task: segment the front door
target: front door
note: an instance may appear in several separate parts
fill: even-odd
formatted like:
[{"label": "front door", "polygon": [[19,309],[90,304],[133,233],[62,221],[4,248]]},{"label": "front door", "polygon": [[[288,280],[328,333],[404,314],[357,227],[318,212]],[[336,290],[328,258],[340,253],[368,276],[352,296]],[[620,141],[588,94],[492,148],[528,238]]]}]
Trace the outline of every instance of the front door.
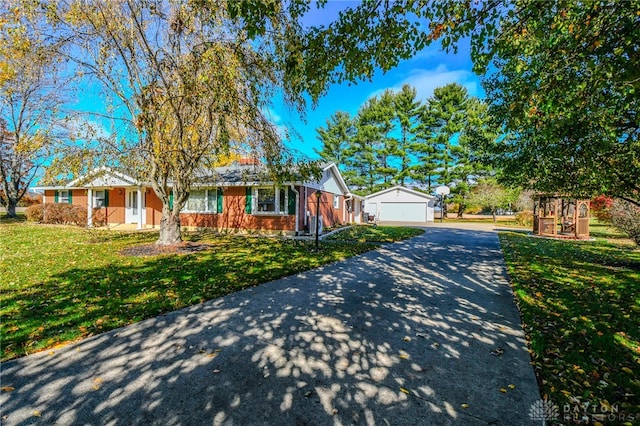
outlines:
[{"label": "front door", "polygon": [[125,221],[127,223],[138,223],[139,217],[138,195],[136,189],[126,189],[126,198]]}]

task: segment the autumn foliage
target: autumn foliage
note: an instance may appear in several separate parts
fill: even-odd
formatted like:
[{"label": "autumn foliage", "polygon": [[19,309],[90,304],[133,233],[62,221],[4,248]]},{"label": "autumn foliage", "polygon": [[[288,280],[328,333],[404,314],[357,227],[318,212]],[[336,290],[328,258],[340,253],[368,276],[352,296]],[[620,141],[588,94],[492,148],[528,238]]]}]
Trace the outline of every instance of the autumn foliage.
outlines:
[{"label": "autumn foliage", "polygon": [[594,216],[596,216],[599,221],[603,223],[611,223],[612,219],[611,212],[611,208],[613,204],[613,199],[605,195],[601,195],[594,198],[591,202],[591,211]]},{"label": "autumn foliage", "polygon": [[55,203],[57,204],[34,204],[26,209],[26,216],[28,221],[51,224],[70,224],[80,226],[85,226],[87,223],[87,213],[85,208],[68,204]]}]

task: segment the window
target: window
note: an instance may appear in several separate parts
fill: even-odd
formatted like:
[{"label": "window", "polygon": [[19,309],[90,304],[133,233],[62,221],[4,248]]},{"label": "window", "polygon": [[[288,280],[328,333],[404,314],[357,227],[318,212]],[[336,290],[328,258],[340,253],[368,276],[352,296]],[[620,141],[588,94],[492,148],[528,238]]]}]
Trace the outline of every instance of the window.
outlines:
[{"label": "window", "polygon": [[288,214],[288,193],[286,188],[264,187],[260,188],[255,188],[254,192],[255,200],[255,213],[259,214],[261,213],[280,214],[284,215]]},{"label": "window", "polygon": [[200,212],[207,211],[206,200],[207,202],[206,194],[206,190],[191,190],[186,204],[186,211]]},{"label": "window", "polygon": [[212,212],[210,213],[222,212],[218,208],[218,194],[216,189],[201,189],[199,190],[191,190],[186,204],[183,211],[188,212]]},{"label": "window", "polygon": [[70,204],[71,202],[70,191],[66,190],[62,190],[57,192],[56,197],[56,203],[63,203]]},{"label": "window", "polygon": [[265,212],[276,213],[276,193],[274,188],[256,188],[256,203],[258,212]]},{"label": "window", "polygon": [[99,191],[94,191],[94,195],[93,206],[97,208],[101,208],[106,206],[106,201],[105,190],[97,190]]},{"label": "window", "polygon": [[340,196],[336,194],[334,194],[333,199],[333,205],[334,209],[339,209],[340,207]]}]

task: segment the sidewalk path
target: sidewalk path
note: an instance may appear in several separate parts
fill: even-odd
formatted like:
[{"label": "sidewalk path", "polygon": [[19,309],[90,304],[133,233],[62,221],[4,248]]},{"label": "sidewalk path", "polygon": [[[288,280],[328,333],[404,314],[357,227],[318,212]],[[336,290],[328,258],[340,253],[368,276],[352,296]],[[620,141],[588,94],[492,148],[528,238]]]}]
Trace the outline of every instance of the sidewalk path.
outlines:
[{"label": "sidewalk path", "polygon": [[531,404],[540,398],[495,232],[436,227],[428,227],[424,235],[343,261],[90,338],[78,343],[1,364],[1,384],[16,389],[0,393],[1,424],[202,425],[207,424],[362,425],[533,424],[528,415]]}]

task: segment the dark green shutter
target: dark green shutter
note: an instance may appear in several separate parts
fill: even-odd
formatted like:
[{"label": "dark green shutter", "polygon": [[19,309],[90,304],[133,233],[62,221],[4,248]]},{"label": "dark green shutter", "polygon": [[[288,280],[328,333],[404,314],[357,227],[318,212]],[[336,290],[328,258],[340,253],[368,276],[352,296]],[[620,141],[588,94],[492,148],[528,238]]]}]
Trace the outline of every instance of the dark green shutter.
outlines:
[{"label": "dark green shutter", "polygon": [[171,191],[169,195],[169,206],[170,210],[173,210],[173,191]]},{"label": "dark green shutter", "polygon": [[217,213],[223,213],[223,188],[217,188],[216,190],[217,200],[216,202],[217,206]]},{"label": "dark green shutter", "polygon": [[54,193],[54,202],[57,203],[59,202],[59,191],[56,190]]},{"label": "dark green shutter", "polygon": [[106,190],[105,188],[104,203],[104,207],[108,207],[109,205],[109,190]]},{"label": "dark green shutter", "polygon": [[290,188],[288,188],[288,214],[291,215],[295,215],[296,211],[296,193]]},{"label": "dark green shutter", "polygon": [[68,193],[68,203],[71,204],[72,204],[72,190],[69,190]]},{"label": "dark green shutter", "polygon": [[252,188],[250,187],[246,187],[246,196],[245,209],[245,213],[250,214],[252,213]]}]

